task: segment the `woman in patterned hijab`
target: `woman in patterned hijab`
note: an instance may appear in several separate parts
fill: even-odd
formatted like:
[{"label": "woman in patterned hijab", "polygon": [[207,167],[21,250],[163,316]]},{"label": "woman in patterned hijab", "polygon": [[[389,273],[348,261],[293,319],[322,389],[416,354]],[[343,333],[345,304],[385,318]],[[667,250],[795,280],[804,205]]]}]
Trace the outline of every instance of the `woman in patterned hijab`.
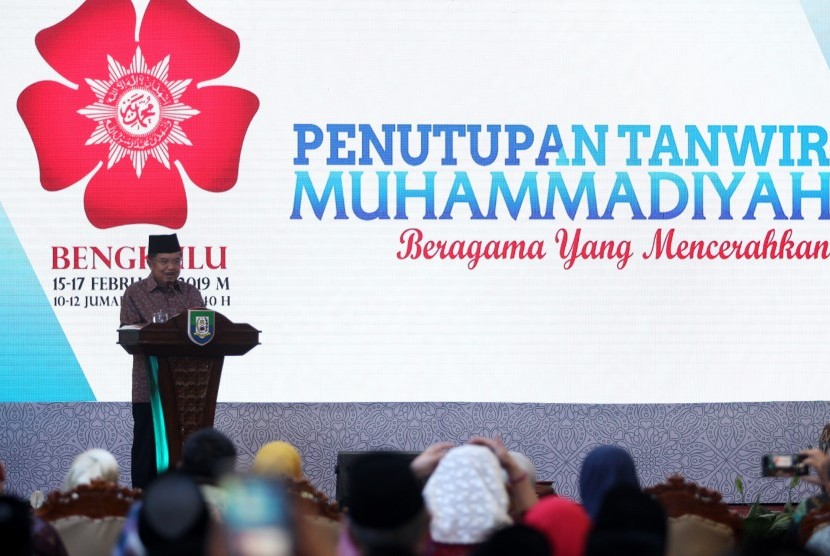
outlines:
[{"label": "woman in patterned hijab", "polygon": [[465,554],[484,541],[491,532],[498,528],[513,523],[508,513],[509,496],[506,484],[506,477],[498,458],[488,447],[476,445],[465,445],[451,449],[447,452],[426,484],[423,493],[426,504],[432,518],[430,529],[431,537],[435,544],[434,554]]}]

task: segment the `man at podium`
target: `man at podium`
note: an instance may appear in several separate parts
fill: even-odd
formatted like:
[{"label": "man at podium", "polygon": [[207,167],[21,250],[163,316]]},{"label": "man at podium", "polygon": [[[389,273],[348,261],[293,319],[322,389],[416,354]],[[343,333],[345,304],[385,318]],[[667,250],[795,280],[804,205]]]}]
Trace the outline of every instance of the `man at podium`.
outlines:
[{"label": "man at podium", "polygon": [[[162,322],[187,309],[204,307],[204,301],[198,289],[187,283],[178,280],[182,261],[182,254],[176,233],[169,235],[149,235],[146,263],[150,269],[150,276],[129,286],[125,291],[122,301],[120,317],[121,325]],[[134,436],[131,455],[132,486],[144,489],[156,474],[155,444],[152,413],[150,404],[147,372],[144,356],[134,354],[132,374],[132,410],[134,421]]]}]

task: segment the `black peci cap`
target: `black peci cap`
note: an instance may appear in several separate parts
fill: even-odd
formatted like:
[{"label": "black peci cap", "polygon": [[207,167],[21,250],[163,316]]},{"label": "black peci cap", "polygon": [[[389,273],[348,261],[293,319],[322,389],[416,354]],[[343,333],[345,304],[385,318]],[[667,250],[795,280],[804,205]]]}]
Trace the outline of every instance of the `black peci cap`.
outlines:
[{"label": "black peci cap", "polygon": [[148,242],[148,255],[152,256],[159,253],[175,253],[181,251],[181,249],[176,233],[172,234],[166,235],[150,235]]}]

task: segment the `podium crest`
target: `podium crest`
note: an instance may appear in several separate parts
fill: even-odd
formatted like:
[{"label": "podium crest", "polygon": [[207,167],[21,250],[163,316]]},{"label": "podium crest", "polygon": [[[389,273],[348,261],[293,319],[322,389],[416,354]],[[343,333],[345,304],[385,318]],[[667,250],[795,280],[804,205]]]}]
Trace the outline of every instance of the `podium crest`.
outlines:
[{"label": "podium crest", "polygon": [[188,337],[194,343],[198,345],[205,345],[213,339],[215,332],[215,311],[202,309],[188,309]]}]

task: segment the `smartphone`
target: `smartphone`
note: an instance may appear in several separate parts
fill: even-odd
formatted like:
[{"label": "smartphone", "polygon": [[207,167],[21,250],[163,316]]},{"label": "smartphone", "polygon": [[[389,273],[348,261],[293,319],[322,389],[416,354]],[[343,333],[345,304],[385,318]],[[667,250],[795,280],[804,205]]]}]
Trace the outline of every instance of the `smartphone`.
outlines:
[{"label": "smartphone", "polygon": [[762,476],[769,477],[778,477],[801,476],[809,474],[809,468],[802,463],[806,459],[806,455],[798,454],[768,454],[763,456],[762,461]]},{"label": "smartphone", "polygon": [[292,556],[294,548],[293,515],[289,497],[282,483],[262,477],[250,476],[230,476],[222,481],[221,486],[227,496],[225,507],[222,511],[223,521],[229,550],[232,556]]}]

